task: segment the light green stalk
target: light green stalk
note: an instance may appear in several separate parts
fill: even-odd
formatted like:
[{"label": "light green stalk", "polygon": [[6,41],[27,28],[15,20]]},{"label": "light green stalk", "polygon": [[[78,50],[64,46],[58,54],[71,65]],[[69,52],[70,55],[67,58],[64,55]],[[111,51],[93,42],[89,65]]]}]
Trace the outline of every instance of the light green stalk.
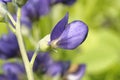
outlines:
[{"label": "light green stalk", "polygon": [[21,14],[21,10],[18,6],[17,17],[16,30],[16,35],[20,49],[22,58],[24,63],[26,72],[28,79],[29,80],[34,80],[33,71],[29,61],[28,58],[25,47],[24,45],[22,36],[20,26],[20,20]]}]

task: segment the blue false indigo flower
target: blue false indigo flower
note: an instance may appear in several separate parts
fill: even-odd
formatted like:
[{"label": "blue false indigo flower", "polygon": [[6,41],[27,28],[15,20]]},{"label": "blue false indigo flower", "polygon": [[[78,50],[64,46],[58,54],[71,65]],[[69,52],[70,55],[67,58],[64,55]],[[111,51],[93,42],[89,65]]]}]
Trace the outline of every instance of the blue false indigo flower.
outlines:
[{"label": "blue false indigo flower", "polygon": [[13,0],[0,0],[0,2],[7,3],[7,2],[11,2]]},{"label": "blue false indigo flower", "polygon": [[11,73],[16,74],[20,74],[25,73],[24,65],[18,62],[10,62],[12,63],[9,62],[4,64],[3,63],[3,67],[2,65],[4,73],[7,74]]},{"label": "blue false indigo flower", "polygon": [[7,79],[8,80],[20,80],[18,78],[22,76],[23,76],[23,75],[25,72],[24,65],[20,63],[12,62],[13,63],[8,62],[8,63],[3,64],[2,69],[3,67],[4,74]]},{"label": "blue false indigo flower", "polygon": [[10,31],[8,35],[3,35],[0,39],[0,56],[3,58],[10,58],[16,56],[19,51],[19,48],[17,40],[15,35],[11,32]]},{"label": "blue false indigo flower", "polygon": [[50,36],[50,40],[49,45],[53,47],[53,48],[57,48],[57,47],[65,49],[71,49],[69,50],[74,49],[77,47],[81,44],[83,44],[81,43],[85,40],[88,33],[88,29],[87,25],[83,22],[78,20],[72,22],[68,24],[68,12],[63,19],[58,22],[52,31]]},{"label": "blue false indigo flower", "polygon": [[77,70],[74,72],[70,72],[66,75],[66,79],[69,80],[81,80],[81,78],[82,78],[84,74],[86,69],[86,65],[84,64],[80,64],[82,65],[79,65]]},{"label": "blue false indigo flower", "polygon": [[49,1],[47,0],[28,0],[26,4],[23,6],[22,10],[22,14],[23,16],[27,16],[30,20],[35,21],[36,21],[40,18],[39,17],[44,15],[48,13],[49,11]]},{"label": "blue false indigo flower", "polygon": [[2,74],[0,74],[0,80],[7,80],[6,76]]},{"label": "blue false indigo flower", "polygon": [[53,5],[57,3],[61,3],[69,5],[71,5],[77,0],[28,0],[26,4],[22,7],[22,14],[21,21],[24,25],[24,23],[29,24],[25,26],[31,26],[31,24],[29,23],[33,22],[38,21],[40,17],[45,15],[49,13],[52,6]]},{"label": "blue false indigo flower", "polygon": [[64,61],[60,61],[58,62],[54,62],[48,66],[47,65],[47,70],[46,74],[52,77],[60,75],[58,76],[62,76],[66,73],[70,66],[70,62],[69,61],[63,62]]},{"label": "blue false indigo flower", "polygon": [[18,80],[17,76],[14,74],[4,75],[6,74],[0,74],[0,80]]}]

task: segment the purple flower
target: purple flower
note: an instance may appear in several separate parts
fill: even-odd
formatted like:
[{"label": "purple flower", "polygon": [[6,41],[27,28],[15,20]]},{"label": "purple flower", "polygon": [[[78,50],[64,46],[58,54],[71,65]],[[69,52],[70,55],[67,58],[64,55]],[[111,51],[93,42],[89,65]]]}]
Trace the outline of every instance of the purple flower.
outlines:
[{"label": "purple flower", "polygon": [[31,21],[32,22],[38,21],[40,17],[45,15],[49,13],[51,8],[54,4],[61,3],[69,5],[71,5],[77,0],[28,0],[26,4],[22,7],[22,15],[21,20],[22,24],[26,24],[24,25],[29,26],[31,27],[32,25]]},{"label": "purple flower", "polygon": [[5,63],[3,66],[3,70],[5,74],[13,73],[14,74],[18,74],[25,73],[24,65],[18,62],[19,63],[13,62],[12,63],[8,62],[10,63]]},{"label": "purple flower", "polygon": [[[26,4],[23,6],[22,11],[22,15],[25,16],[27,16],[30,20],[35,21],[36,21],[40,18],[39,17],[44,15],[48,13],[49,11],[50,6],[49,1],[50,0],[28,0]],[[23,17],[23,18],[24,18],[25,17]]]},{"label": "purple flower", "polygon": [[63,19],[58,22],[52,31],[50,36],[50,40],[49,45],[50,45],[55,48],[57,47],[65,49],[75,49],[77,47],[85,40],[88,33],[88,29],[87,25],[83,22],[78,20],[72,22],[68,24],[68,12]]},{"label": "purple flower", "polygon": [[[72,66],[70,62],[68,61],[64,62],[66,61],[62,62],[64,61],[57,61],[59,62],[55,62],[48,66],[46,73],[48,75],[52,77],[59,76],[62,78],[64,78],[66,80],[80,80],[83,76],[85,72],[86,68],[86,65],[84,64],[77,65],[77,67]],[[71,67],[75,69],[71,71],[70,72]]]},{"label": "purple flower", "polygon": [[66,77],[67,79],[68,80],[81,80],[81,78],[82,78],[84,74],[86,69],[86,65],[85,64],[80,64],[82,65],[79,65],[78,69],[74,72],[72,73],[68,73]]},{"label": "purple flower", "polygon": [[11,0],[0,0],[0,2],[4,2],[5,3],[13,1]]},{"label": "purple flower", "polygon": [[50,76],[54,76],[53,77],[58,75],[63,76],[67,71],[69,69],[70,63],[69,61],[63,62],[64,61],[60,61],[58,62],[54,62],[48,66],[47,65],[47,69],[46,74]]},{"label": "purple flower", "polygon": [[11,62],[3,64],[2,69],[3,67],[4,75],[5,77],[3,78],[6,78],[8,80],[18,80],[18,77],[26,72],[25,71],[23,64],[14,62],[10,63]]},{"label": "purple flower", "polygon": [[0,74],[0,80],[7,80],[6,76],[2,74]]},{"label": "purple flower", "polygon": [[8,32],[10,33],[7,35],[3,35],[0,39],[0,57],[3,58],[10,58],[16,56],[19,50],[19,48],[16,37],[12,32]]}]

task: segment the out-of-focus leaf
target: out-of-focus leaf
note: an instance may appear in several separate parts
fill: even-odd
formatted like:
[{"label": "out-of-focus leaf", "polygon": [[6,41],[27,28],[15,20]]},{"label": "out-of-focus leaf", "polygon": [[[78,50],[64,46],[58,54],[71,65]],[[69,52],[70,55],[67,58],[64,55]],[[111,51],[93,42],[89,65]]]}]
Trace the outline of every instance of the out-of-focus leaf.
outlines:
[{"label": "out-of-focus leaf", "polygon": [[0,37],[3,33],[4,34],[8,32],[6,26],[6,24],[4,23],[0,23]]},{"label": "out-of-focus leaf", "polygon": [[120,46],[119,44],[120,40],[112,31],[104,30],[101,30],[97,31],[91,31],[90,30],[89,35],[84,45],[82,50],[84,51],[82,53],[77,55],[73,60],[74,63],[85,63],[87,66],[87,72],[90,73],[94,73],[101,72],[105,70],[110,68],[112,65],[116,63],[118,59],[118,55]]}]

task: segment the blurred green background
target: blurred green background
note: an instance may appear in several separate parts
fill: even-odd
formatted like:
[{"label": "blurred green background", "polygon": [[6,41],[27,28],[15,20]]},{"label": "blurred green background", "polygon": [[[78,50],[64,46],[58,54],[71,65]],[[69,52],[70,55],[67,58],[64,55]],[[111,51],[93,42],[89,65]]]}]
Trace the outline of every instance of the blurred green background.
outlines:
[{"label": "blurred green background", "polygon": [[[66,12],[69,12],[69,22],[76,20],[81,20],[85,22],[88,25],[89,29],[88,37],[82,45],[76,49],[72,51],[70,50],[66,50],[58,49],[58,51],[52,54],[52,57],[57,60],[71,60],[73,64],[79,64],[84,63],[87,65],[87,69],[85,75],[82,80],[120,80],[120,58],[119,60],[120,54],[120,0],[77,0],[77,1],[74,5],[70,6],[66,6],[61,4],[56,5],[51,8],[51,11],[47,16],[41,17],[38,23],[40,23],[36,26],[34,25],[32,32],[33,36],[36,41],[36,42],[40,40],[39,39],[50,33],[50,32],[57,22],[64,16]],[[28,50],[34,49],[26,36],[25,41],[26,45]],[[0,35],[5,34],[3,33],[7,32],[6,27],[0,27]],[[0,23],[0,26],[7,26],[3,23]]]},{"label": "blurred green background", "polygon": [[52,55],[57,56],[57,59],[67,60],[71,60],[74,64],[84,63],[87,65],[87,69],[85,75],[82,80],[120,80],[120,58],[119,60],[120,54],[120,0],[77,0],[77,1],[74,5],[70,7],[61,5],[57,5],[52,8],[51,16],[53,20],[53,26],[60,20],[67,11],[69,12],[69,22],[73,21],[74,20],[81,20],[85,22],[88,26],[89,27],[89,31],[88,36],[86,40],[80,47],[73,51],[69,51],[57,52],[60,54],[54,54]]}]

